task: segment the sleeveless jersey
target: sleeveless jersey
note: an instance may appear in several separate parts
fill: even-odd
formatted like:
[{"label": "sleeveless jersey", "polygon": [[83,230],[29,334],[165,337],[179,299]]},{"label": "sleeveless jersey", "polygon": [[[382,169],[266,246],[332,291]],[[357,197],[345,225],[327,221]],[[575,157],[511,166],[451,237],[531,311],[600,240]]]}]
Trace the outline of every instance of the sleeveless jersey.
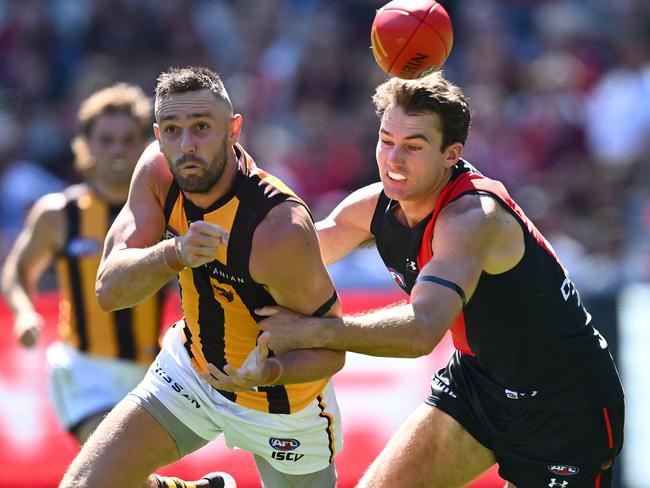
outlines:
[{"label": "sleeveless jersey", "polygon": [[103,311],[98,304],[95,292],[95,280],[100,261],[105,237],[111,224],[122,207],[110,205],[96,195],[85,184],[66,189],[67,203],[64,210],[68,230],[63,248],[56,256],[56,267],[60,291],[59,314],[59,332],[61,339],[79,350],[89,354],[111,358],[118,358],[137,361],[147,365],[152,362],[159,350],[159,341],[162,307],[162,293],[156,294],[132,308],[110,312]]},{"label": "sleeveless jersey", "polygon": [[443,189],[432,213],[414,228],[405,228],[392,215],[397,202],[390,201],[382,190],[371,222],[371,231],[375,237],[379,253],[392,275],[405,292],[410,294],[420,270],[431,258],[435,224],[441,210],[452,201],[469,194],[491,196],[519,222],[524,233],[525,249],[523,257],[515,267],[504,273],[493,275],[483,272],[472,296],[450,328],[457,354],[456,358],[476,385],[502,403],[559,411],[598,407],[622,402],[623,394],[618,375],[605,340],[591,324],[592,318],[583,306],[578,293],[550,245],[509,195],[501,183],[485,177],[463,159],[454,168],[450,180]]},{"label": "sleeveless jersey", "polygon": [[[260,330],[257,324],[263,318],[253,313],[255,308],[277,304],[264,286],[254,281],[248,269],[254,231],[271,209],[282,202],[293,201],[306,205],[278,179],[258,168],[250,156],[239,146],[235,146],[238,158],[238,167],[232,190],[206,209],[199,208],[185,198],[177,183],[173,181],[165,205],[167,224],[165,238],[185,234],[191,222],[201,220],[219,225],[230,233],[228,245],[218,247],[216,260],[197,268],[185,268],[179,274],[184,322],[185,348],[199,370],[205,371],[207,363],[211,363],[221,370],[227,364],[239,368],[256,345]],[[328,381],[324,379],[301,384],[261,386],[254,391],[230,392],[219,390],[228,399],[248,408],[270,413],[289,414],[300,410],[322,393]]]}]

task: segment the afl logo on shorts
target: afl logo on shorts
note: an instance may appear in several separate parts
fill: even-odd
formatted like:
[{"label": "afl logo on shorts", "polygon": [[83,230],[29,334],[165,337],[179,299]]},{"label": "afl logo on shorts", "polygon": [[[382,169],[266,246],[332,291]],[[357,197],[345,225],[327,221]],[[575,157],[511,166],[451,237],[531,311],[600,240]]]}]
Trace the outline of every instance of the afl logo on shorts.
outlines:
[{"label": "afl logo on shorts", "polygon": [[269,438],[269,444],[273,449],[281,451],[292,451],[296,449],[300,446],[300,442],[296,439],[288,438]]},{"label": "afl logo on shorts", "polygon": [[406,288],[406,283],[403,275],[398,272],[393,268],[388,267],[388,270],[397,284],[402,288]]},{"label": "afl logo on shorts", "polygon": [[575,466],[565,465],[549,465],[548,468],[553,474],[567,476],[571,476],[576,474],[579,472],[579,468]]}]

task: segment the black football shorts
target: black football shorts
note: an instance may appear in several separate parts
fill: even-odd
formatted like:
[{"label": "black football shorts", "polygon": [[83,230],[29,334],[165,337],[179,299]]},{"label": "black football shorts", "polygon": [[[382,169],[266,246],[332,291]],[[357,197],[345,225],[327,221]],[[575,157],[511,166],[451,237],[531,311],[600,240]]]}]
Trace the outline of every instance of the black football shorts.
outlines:
[{"label": "black football shorts", "polygon": [[425,402],[442,410],[456,420],[480,443],[493,452],[499,466],[499,475],[520,488],[604,488],[612,486],[612,467],[615,456],[621,451],[623,440],[624,410],[623,404],[583,411],[561,412],[539,411],[507,406],[491,397],[478,386],[469,383],[469,377],[463,373],[462,366],[452,358],[449,364],[434,375],[431,385],[431,393]]}]

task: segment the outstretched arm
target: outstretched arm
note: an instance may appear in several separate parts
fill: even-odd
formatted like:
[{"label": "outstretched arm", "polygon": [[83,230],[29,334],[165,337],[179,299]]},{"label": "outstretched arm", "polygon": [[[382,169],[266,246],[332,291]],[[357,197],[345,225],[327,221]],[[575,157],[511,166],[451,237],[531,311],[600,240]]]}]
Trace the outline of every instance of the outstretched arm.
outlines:
[{"label": "outstretched arm", "polygon": [[[268,307],[257,312],[270,318],[261,322],[261,329],[271,332],[270,346],[278,349],[302,347],[323,347],[338,350],[346,350],[376,356],[415,357],[428,354],[440,340],[462,308],[462,297],[451,288],[427,281],[416,283],[412,291],[410,304],[396,306],[358,315],[341,318],[306,318],[279,308]],[[488,197],[463,197],[449,206],[442,212],[436,225],[433,257],[421,271],[420,276],[435,276],[456,284],[469,300],[484,269],[487,265],[491,249],[498,236],[500,225],[495,201]]]},{"label": "outstretched arm", "polygon": [[25,226],[8,255],[2,273],[2,291],[15,319],[14,332],[21,343],[25,346],[32,346],[37,342],[43,322],[42,316],[35,310],[33,302],[39,278],[51,262],[58,249],[62,246],[67,225],[62,210],[65,204],[65,196],[61,193],[43,196],[34,206],[27,218]]}]

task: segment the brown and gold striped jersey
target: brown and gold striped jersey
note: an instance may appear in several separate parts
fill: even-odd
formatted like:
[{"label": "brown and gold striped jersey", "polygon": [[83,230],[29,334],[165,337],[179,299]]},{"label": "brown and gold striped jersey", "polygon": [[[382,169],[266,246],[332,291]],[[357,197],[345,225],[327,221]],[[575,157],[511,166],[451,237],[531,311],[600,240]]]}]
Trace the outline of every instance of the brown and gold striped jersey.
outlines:
[{"label": "brown and gold striped jersey", "polygon": [[[253,235],[256,228],[272,208],[281,203],[290,200],[305,205],[293,192],[278,179],[258,168],[250,156],[239,146],[235,146],[239,162],[236,176],[231,191],[206,209],[199,208],[185,198],[174,180],[166,199],[165,210],[167,220],[166,237],[185,234],[191,222],[202,220],[219,225],[230,233],[228,245],[218,247],[216,260],[196,268],[186,268],[180,272],[181,300],[185,323],[183,331],[186,339],[185,347],[197,367],[204,371],[208,362],[221,369],[227,364],[239,368],[255,347],[260,330],[257,324],[261,318],[254,313],[255,308],[277,304],[263,285],[256,283],[250,275],[249,266]],[[265,412],[287,414],[301,410],[322,392],[328,380],[324,379],[301,384],[263,386],[254,391],[236,393],[221,391],[230,400],[246,407]]]},{"label": "brown and gold striped jersey", "polygon": [[60,291],[59,314],[59,331],[61,339],[83,352],[103,357],[133,360],[146,364],[151,363],[159,350],[159,341],[162,307],[162,292],[153,295],[134,307],[113,312],[105,312],[99,306],[95,293],[95,280],[101,257],[104,239],[112,222],[122,207],[111,205],[96,195],[85,184],[69,188],[66,192],[67,202],[64,211],[67,223],[67,233],[63,248],[56,256],[56,267]]}]

